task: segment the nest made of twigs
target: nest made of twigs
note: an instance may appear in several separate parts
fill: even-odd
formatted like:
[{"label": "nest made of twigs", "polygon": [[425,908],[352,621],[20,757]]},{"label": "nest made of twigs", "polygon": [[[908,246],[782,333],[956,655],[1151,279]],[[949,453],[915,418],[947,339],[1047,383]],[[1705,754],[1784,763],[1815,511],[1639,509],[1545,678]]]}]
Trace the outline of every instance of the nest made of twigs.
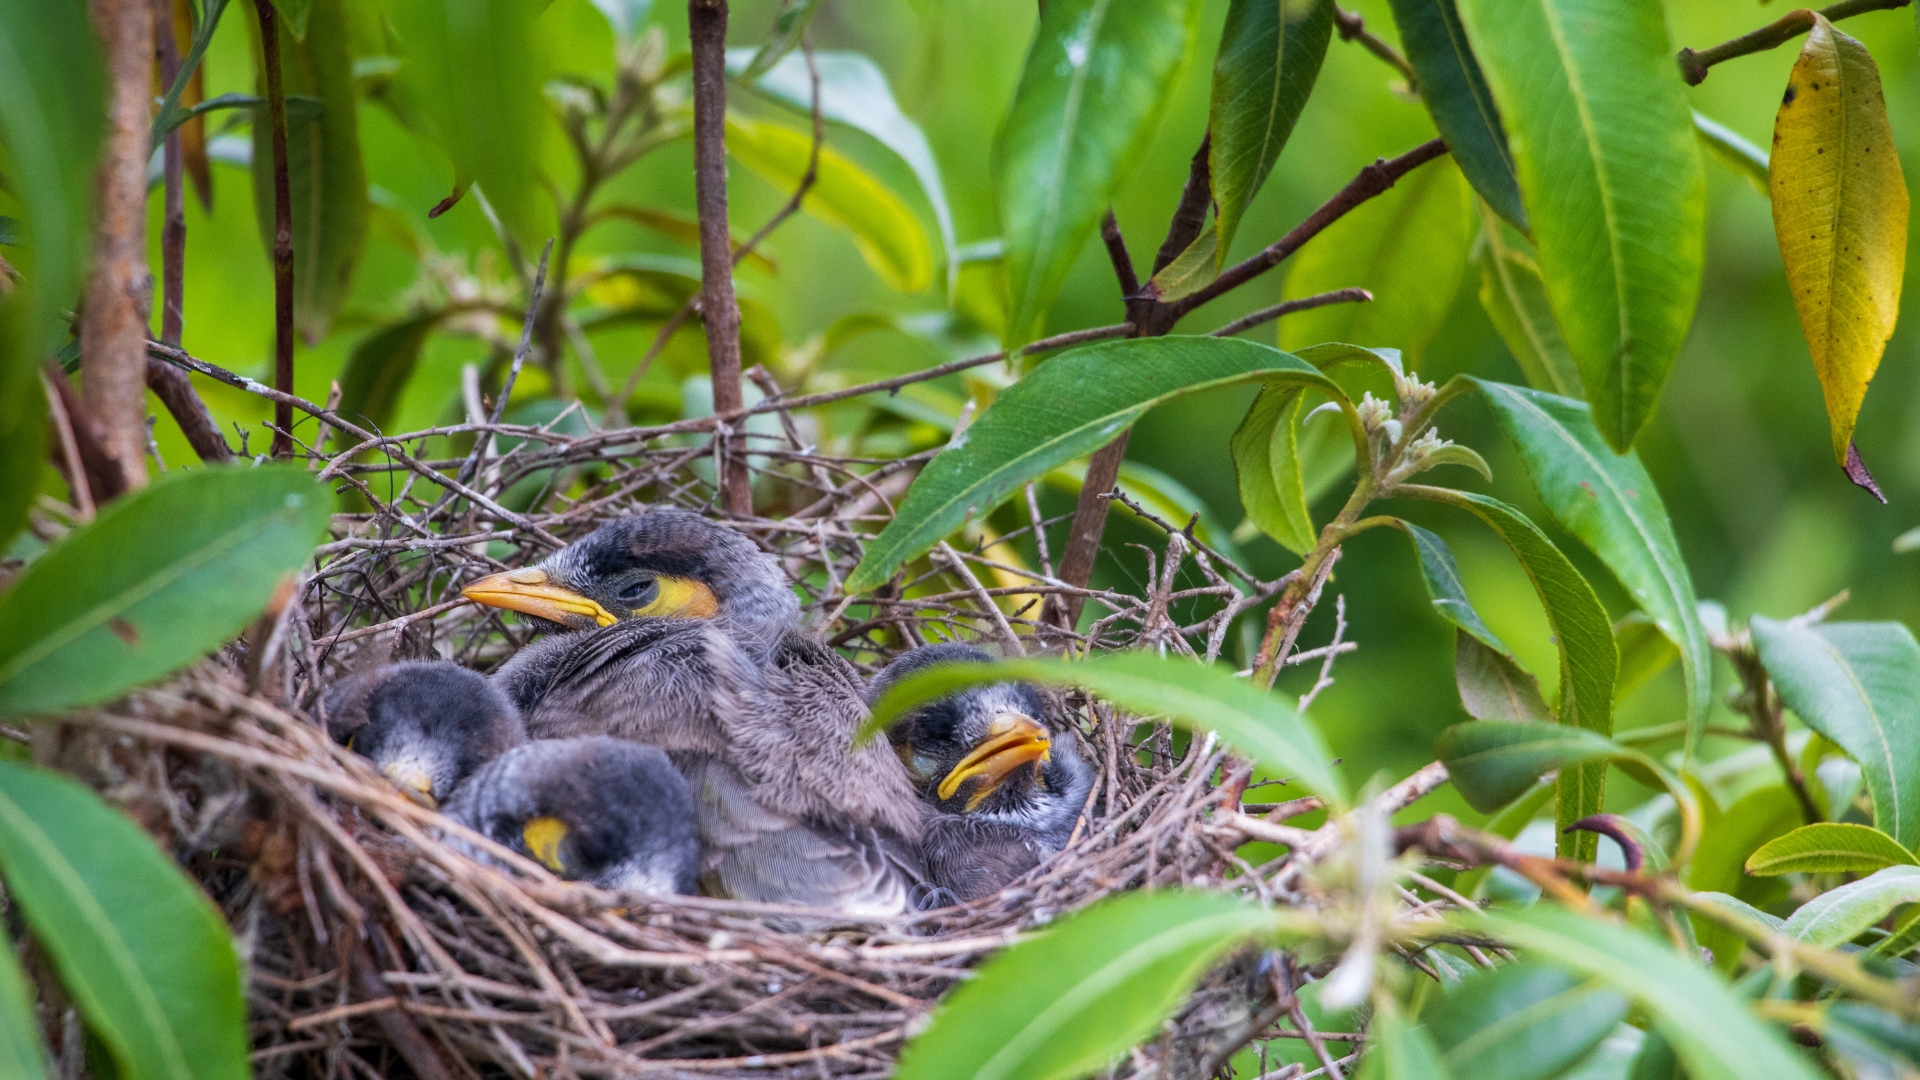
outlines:
[{"label": "nest made of twigs", "polygon": [[[157,688],[76,716],[40,741],[39,756],[95,784],[161,837],[225,912],[247,955],[256,1068],[264,1075],[469,1077],[650,1075],[845,1076],[888,1073],[903,1041],[984,956],[1108,894],[1147,885],[1221,883],[1236,841],[1204,825],[1227,755],[1209,737],[1176,754],[1166,727],[1142,729],[1101,702],[1068,698],[1100,773],[1083,821],[1066,850],[996,896],[965,906],[879,921],[780,905],[607,893],[565,881],[505,852],[506,870],[480,865],[443,842],[448,821],[401,796],[365,762],[331,743],[310,711],[322,687],[349,670],[390,659],[437,656],[487,669],[524,644],[531,631],[456,599],[465,581],[537,558],[607,519],[663,502],[713,512],[707,449],[635,432],[575,437],[544,429],[475,430],[476,452],[464,461],[426,462],[418,444],[408,462],[452,470],[487,500],[444,498],[419,469],[351,446],[320,462],[323,478],[353,489],[369,510],[342,515],[286,607],[220,656]],[[899,650],[935,638],[981,639],[1009,650],[1141,643],[1215,657],[1235,616],[1276,592],[1173,527],[1144,597],[1074,589],[987,546],[937,549],[929,567],[850,614],[840,585],[919,461],[835,461],[803,451],[789,424],[790,446],[755,452],[760,501],[776,515],[730,522],[783,559],[806,599],[813,630],[871,669]],[[1106,607],[1084,635],[1043,622],[1039,605],[1072,597]],[[1225,981],[1206,1008],[1189,1007],[1200,1043],[1237,997]],[[1216,602],[1191,626],[1173,621],[1182,600]],[[1190,559],[1209,584],[1181,590],[1176,572]],[[486,455],[494,434],[523,440],[505,456]],[[518,491],[525,511],[500,505]],[[1200,1053],[1163,1039],[1165,1052]]]}]

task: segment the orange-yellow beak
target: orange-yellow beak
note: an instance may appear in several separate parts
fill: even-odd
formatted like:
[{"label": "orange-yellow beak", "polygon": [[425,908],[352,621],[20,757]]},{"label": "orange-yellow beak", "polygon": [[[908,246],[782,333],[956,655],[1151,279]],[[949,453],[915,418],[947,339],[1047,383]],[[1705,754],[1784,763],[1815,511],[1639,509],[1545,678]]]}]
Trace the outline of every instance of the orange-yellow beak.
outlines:
[{"label": "orange-yellow beak", "polygon": [[551,583],[545,571],[537,568],[526,568],[490,575],[475,582],[462,590],[462,596],[477,603],[532,615],[575,628],[584,628],[590,625],[609,626],[618,620],[595,600]]},{"label": "orange-yellow beak", "polygon": [[937,794],[941,800],[951,799],[966,780],[978,777],[981,781],[966,803],[966,810],[973,810],[1016,769],[1024,765],[1049,760],[1050,738],[1045,726],[1020,713],[1001,713],[989,728],[989,737],[958,763],[938,785]]},{"label": "orange-yellow beak", "polygon": [[380,771],[407,795],[428,808],[437,808],[437,801],[433,794],[431,781],[427,774],[413,766],[399,762],[389,764]]}]

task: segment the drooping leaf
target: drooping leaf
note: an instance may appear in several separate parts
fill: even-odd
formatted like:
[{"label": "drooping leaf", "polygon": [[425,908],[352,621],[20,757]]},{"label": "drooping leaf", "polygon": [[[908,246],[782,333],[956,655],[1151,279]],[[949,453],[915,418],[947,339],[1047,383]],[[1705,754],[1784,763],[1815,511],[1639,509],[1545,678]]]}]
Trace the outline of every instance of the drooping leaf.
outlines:
[{"label": "drooping leaf", "polygon": [[1693,114],[1694,124],[1702,144],[1714,158],[1731,171],[1743,177],[1763,195],[1770,195],[1770,161],[1767,153],[1732,129],[1695,110]]},{"label": "drooping leaf", "polygon": [[1408,1023],[1394,999],[1384,993],[1376,997],[1376,1009],[1356,1080],[1452,1080],[1456,1074],[1443,1059],[1425,1031]]},{"label": "drooping leaf", "polygon": [[125,1080],[240,1080],[251,1075],[238,957],[222,918],[205,896],[139,828],[73,780],[49,771],[0,762],[0,877],[93,1033],[104,1043]]},{"label": "drooping leaf", "polygon": [[1461,171],[1479,194],[1500,214],[1522,230],[1528,226],[1512,157],[1494,100],[1470,47],[1454,0],[1389,0],[1408,60],[1417,74],[1420,94]]},{"label": "drooping leaf", "polygon": [[1547,963],[1604,980],[1628,996],[1651,1015],[1659,1033],[1671,1042],[1692,1080],[1744,1080],[1764,1076],[1774,1080],[1816,1080],[1820,1076],[1777,1030],[1762,1023],[1728,987],[1691,957],[1679,957],[1668,944],[1604,920],[1586,917],[1543,903],[1525,911],[1506,911],[1492,916],[1460,916],[1461,925],[1489,931]]},{"label": "drooping leaf", "polygon": [[1222,268],[1245,209],[1266,180],[1311,93],[1332,34],[1333,0],[1233,0],[1229,7],[1214,66],[1211,92],[1209,162],[1215,217],[1214,271]]},{"label": "drooping leaf", "polygon": [[1874,809],[1875,825],[1910,850],[1920,843],[1920,647],[1905,626],[1897,623],[1841,623],[1807,626],[1754,616],[1750,630],[1761,659],[1786,705],[1807,725],[1846,751],[1860,766]]},{"label": "drooping leaf", "polygon": [[[352,275],[364,242],[371,213],[357,127],[347,0],[311,0],[310,28],[301,42],[284,23],[280,49],[286,94],[315,98],[322,105],[318,117],[287,108],[287,149],[294,260],[294,314],[296,327],[309,345],[320,342],[347,297]],[[252,178],[256,220],[269,258],[274,247],[275,219],[270,126],[262,109],[253,122]]]},{"label": "drooping leaf", "polygon": [[0,934],[0,1074],[25,1080],[47,1080],[49,1075],[46,1049],[40,1035],[33,992],[16,957],[13,944],[6,936]]},{"label": "drooping leaf", "polygon": [[1483,200],[1480,204],[1483,244],[1480,254],[1481,284],[1479,296],[1484,310],[1533,388],[1575,398],[1582,392],[1579,371],[1558,326],[1529,243],[1505,225]]},{"label": "drooping leaf", "polygon": [[1146,892],[1109,900],[1062,920],[1056,927],[993,958],[939,1007],[929,1028],[904,1048],[896,1076],[905,1080],[1071,1080],[1095,1070],[1153,1029],[1180,1001],[1209,963],[1223,951],[1246,940],[1274,936],[1286,924],[1281,914],[1216,893]]},{"label": "drooping leaf", "polygon": [[1145,652],[1114,652],[1071,663],[1052,659],[1021,659],[988,664],[966,663],[933,666],[898,682],[877,703],[855,739],[863,739],[917,706],[967,686],[1015,679],[1080,687],[1138,715],[1167,716],[1186,726],[1210,730],[1269,770],[1291,777],[1337,806],[1346,802],[1346,790],[1317,731],[1281,697],[1261,691],[1223,669]]},{"label": "drooping leaf", "polygon": [[[802,38],[821,6],[821,0],[783,0],[768,41],[757,50],[750,51],[748,61],[736,74],[749,79],[758,78],[774,68],[782,59],[801,43]],[[729,68],[734,67],[729,57]]]},{"label": "drooping leaf", "polygon": [[[1523,565],[1546,611],[1560,660],[1559,723],[1610,737],[1612,729],[1612,691],[1618,665],[1610,621],[1589,584],[1538,528],[1512,507],[1489,497],[1442,488],[1421,487],[1417,494],[1471,511],[1499,534]],[[1557,824],[1563,830],[1575,821],[1602,811],[1605,765],[1596,763],[1561,772]],[[1590,834],[1561,832],[1559,850],[1566,857],[1590,859],[1598,841]]]},{"label": "drooping leaf", "polygon": [[1578,369],[1598,427],[1609,447],[1624,452],[1650,415],[1690,325],[1700,288],[1704,252],[1705,178],[1683,84],[1677,74],[1660,0],[1461,0],[1460,13],[1508,132],[1548,299]]},{"label": "drooping leaf", "polygon": [[45,403],[39,376],[42,361],[53,354],[64,334],[61,313],[74,305],[80,293],[91,237],[89,226],[94,165],[105,132],[105,76],[85,4],[12,3],[0,7],[0,140],[7,152],[7,192],[20,203],[26,235],[24,247],[8,256],[22,273],[9,295],[0,289],[0,546],[8,542],[24,522],[46,455]]},{"label": "drooping leaf", "polygon": [[552,214],[543,207],[537,166],[546,114],[536,50],[535,5],[519,0],[389,0],[383,8],[399,33],[409,98],[446,148],[458,176],[477,182],[505,227],[524,249],[535,251],[551,230],[543,224]]},{"label": "drooping leaf", "polygon": [[1637,610],[1615,623],[1614,630],[1615,643],[1620,659],[1614,694],[1616,705],[1630,696],[1640,687],[1680,658],[1679,649],[1648,616]]},{"label": "drooping leaf", "polygon": [[1783,932],[1805,943],[1819,947],[1836,947],[1849,941],[1882,919],[1897,906],[1920,901],[1920,865],[1897,865],[1883,868],[1865,878],[1839,886],[1803,904],[1787,920]]},{"label": "drooping leaf", "polygon": [[[921,223],[899,196],[855,163],[825,146],[820,149],[816,178],[801,204],[806,213],[847,233],[867,263],[891,288],[907,293],[925,290],[932,281],[932,256]],[[726,122],[727,152],[745,167],[790,194],[805,174],[812,145],[811,134],[730,114]]]},{"label": "drooping leaf", "polygon": [[1877,69],[1865,46],[1813,13],[1813,25],[1793,69],[1775,124],[1770,182],[1775,229],[1794,302],[1825,397],[1836,462],[1845,463],[1860,405],[1897,320],[1907,246],[1908,198]]},{"label": "drooping leaf", "polygon": [[1274,386],[1263,389],[1231,437],[1229,445],[1242,504],[1247,516],[1260,530],[1293,553],[1304,555],[1318,539],[1310,514],[1298,448],[1297,425],[1302,403],[1300,386]]},{"label": "drooping leaf", "polygon": [[[923,131],[900,110],[882,70],[863,54],[844,52],[816,52],[814,61],[820,77],[820,111],[824,119],[864,132],[892,151],[912,170],[933,212],[951,277],[958,271],[954,225],[938,164]],[[812,83],[804,58],[790,55],[773,66],[752,83],[757,90],[803,113],[811,113]],[[745,69],[758,59],[741,55],[752,50],[728,50],[728,66],[731,71],[744,59],[749,62],[737,72],[748,78],[755,77]],[[801,0],[809,9],[818,2]]]},{"label": "drooping leaf", "polygon": [[1002,393],[957,442],[935,457],[912,483],[892,522],[867,545],[865,555],[845,585],[850,596],[879,586],[907,561],[925,552],[972,517],[988,514],[1022,485],[1066,461],[1101,447],[1159,402],[1205,389],[1253,381],[1312,385],[1344,401],[1339,387],[1311,365],[1289,354],[1240,339],[1172,336],[1104,342],[1072,350],[1051,358]]},{"label": "drooping leaf", "polygon": [[1483,644],[1465,630],[1457,630],[1455,676],[1463,707],[1469,715],[1479,720],[1551,722],[1554,716],[1541,695],[1536,678],[1524,670],[1509,656]]},{"label": "drooping leaf", "polygon": [[1745,871],[1756,876],[1775,876],[1788,873],[1810,873],[1869,872],[1896,865],[1920,865],[1920,861],[1887,834],[1868,826],[1853,823],[1819,822],[1798,828],[1763,845],[1746,860]]},{"label": "drooping leaf", "polygon": [[1438,535],[1403,520],[1396,520],[1395,524],[1412,542],[1432,605],[1448,621],[1489,648],[1506,656],[1508,647],[1484,624],[1467,597],[1457,564],[1447,544]]},{"label": "drooping leaf", "polygon": [[341,416],[370,431],[383,432],[394,416],[426,342],[446,314],[443,309],[412,316],[369,334],[354,346],[341,375],[341,396],[338,411]]},{"label": "drooping leaf", "polygon": [[47,712],[108,699],[191,662],[229,637],[260,611],[281,579],[303,563],[327,525],[333,499],[304,469],[293,465],[213,467],[162,474],[145,488],[114,500],[91,524],[75,530],[30,565],[0,598],[0,714]]},{"label": "drooping leaf", "polygon": [[1045,316],[1079,252],[1148,143],[1190,46],[1201,8],[1197,0],[1054,0],[1042,8],[1039,26],[995,150],[996,195],[1002,225],[1009,304],[1007,345],[1019,346],[1038,337]]},{"label": "drooping leaf", "polygon": [[1626,588],[1633,599],[1680,650],[1687,691],[1687,755],[1695,751],[1712,699],[1711,653],[1697,611],[1697,596],[1659,493],[1636,454],[1615,455],[1600,436],[1584,403],[1542,392],[1474,378],[1507,438],[1517,448],[1535,488],[1557,522],[1587,545]]},{"label": "drooping leaf", "polygon": [[1283,299],[1295,299],[1340,288],[1362,286],[1385,300],[1377,303],[1329,305],[1294,314],[1280,322],[1279,339],[1283,348],[1298,348],[1320,341],[1351,341],[1395,346],[1415,365],[1451,307],[1468,262],[1474,237],[1468,189],[1457,166],[1443,157],[1402,178],[1393,188],[1342,217],[1294,256],[1283,287]]},{"label": "drooping leaf", "polygon": [[1425,1027],[1453,1075],[1481,1080],[1542,1080],[1557,1076],[1597,1046],[1628,1013],[1628,1000],[1596,978],[1584,978],[1528,959],[1473,975],[1423,1013]]}]

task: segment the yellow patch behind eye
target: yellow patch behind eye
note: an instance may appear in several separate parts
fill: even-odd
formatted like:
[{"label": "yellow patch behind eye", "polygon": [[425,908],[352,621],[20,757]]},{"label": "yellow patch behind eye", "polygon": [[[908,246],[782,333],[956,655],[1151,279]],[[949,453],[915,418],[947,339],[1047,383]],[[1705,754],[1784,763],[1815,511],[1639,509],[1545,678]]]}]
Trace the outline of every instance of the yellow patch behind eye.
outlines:
[{"label": "yellow patch behind eye", "polygon": [[695,618],[706,619],[716,617],[718,610],[717,598],[708,586],[694,579],[662,575],[657,577],[658,595],[653,602],[635,611],[638,616]]},{"label": "yellow patch behind eye", "polygon": [[568,834],[568,827],[558,819],[548,816],[542,816],[528,820],[523,828],[523,838],[529,850],[535,858],[555,873],[565,873],[565,867],[559,855],[559,846]]}]

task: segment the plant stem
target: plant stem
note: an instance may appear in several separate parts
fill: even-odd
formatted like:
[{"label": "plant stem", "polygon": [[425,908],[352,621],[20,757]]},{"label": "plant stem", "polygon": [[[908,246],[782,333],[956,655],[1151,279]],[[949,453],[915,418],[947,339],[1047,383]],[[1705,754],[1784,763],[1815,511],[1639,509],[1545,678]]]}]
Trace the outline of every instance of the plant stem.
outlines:
[{"label": "plant stem", "polygon": [[1357,41],[1368,51],[1391,66],[1402,75],[1410,89],[1417,89],[1419,84],[1417,75],[1406,57],[1381,38],[1366,29],[1363,16],[1336,6],[1334,10],[1335,26],[1343,41]]},{"label": "plant stem", "polygon": [[[736,412],[744,407],[739,331],[740,317],[733,286],[725,160],[725,40],[728,17],[727,0],[689,0],[688,12],[691,42],[694,109],[695,172],[702,269],[701,315],[706,327],[715,416]],[[736,436],[719,462],[721,503],[727,512],[739,516],[752,515],[751,487],[742,440]]]},{"label": "plant stem", "polygon": [[[275,227],[272,256],[275,294],[275,348],[274,387],[284,395],[294,393],[293,322],[294,257],[291,224],[291,204],[287,141],[287,118],[276,13],[271,0],[253,0],[261,32],[270,130]],[[271,456],[283,459],[292,455],[293,408],[289,400],[276,400]]]},{"label": "plant stem", "polygon": [[[1741,36],[1700,51],[1684,47],[1676,57],[1684,79],[1690,85],[1697,85],[1704,81],[1712,66],[1730,59],[1773,49],[1810,30],[1814,22],[1809,11],[1802,9],[1788,13],[1772,23]],[[1870,11],[1895,9],[1909,6],[1914,0],[1842,0],[1818,11],[1830,22]]]},{"label": "plant stem", "polygon": [[1794,764],[1785,743],[1785,730],[1781,707],[1771,687],[1770,677],[1749,640],[1738,641],[1732,648],[1723,650],[1742,682],[1741,709],[1749,718],[1753,738],[1768,745],[1800,809],[1805,823],[1812,824],[1824,820],[1806,785],[1804,777]]}]

